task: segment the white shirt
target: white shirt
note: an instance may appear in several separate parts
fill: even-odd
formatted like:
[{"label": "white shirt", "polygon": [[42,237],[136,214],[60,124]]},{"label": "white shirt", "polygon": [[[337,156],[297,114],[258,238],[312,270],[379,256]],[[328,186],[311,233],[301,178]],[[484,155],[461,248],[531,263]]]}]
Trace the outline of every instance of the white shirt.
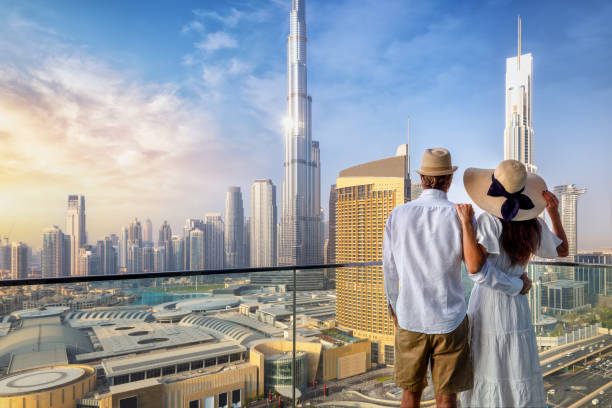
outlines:
[{"label": "white shirt", "polygon": [[[462,238],[462,230],[454,204],[447,199],[447,195],[443,191],[434,189],[425,189],[419,199],[394,208],[389,217],[385,228],[383,245],[383,266],[385,289],[388,301],[397,316],[400,327],[406,330],[430,334],[448,333],[456,329],[466,316],[466,305],[461,277],[461,265],[463,257]],[[513,278],[500,271],[489,263],[485,263],[481,271],[470,276],[474,281],[512,295],[518,294],[522,288],[522,281],[518,278]]]}]

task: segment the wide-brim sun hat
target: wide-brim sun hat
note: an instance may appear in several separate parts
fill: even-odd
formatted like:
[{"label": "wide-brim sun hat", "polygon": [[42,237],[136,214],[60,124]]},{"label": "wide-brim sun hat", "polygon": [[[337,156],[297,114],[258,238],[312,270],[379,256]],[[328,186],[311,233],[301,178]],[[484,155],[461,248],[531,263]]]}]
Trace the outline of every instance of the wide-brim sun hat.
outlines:
[{"label": "wide-brim sun hat", "polygon": [[446,148],[432,148],[430,149],[426,149],[422,157],[421,168],[415,171],[419,174],[425,176],[440,176],[453,174],[458,168],[457,166],[453,166],[450,153]]},{"label": "wide-brim sun hat", "polygon": [[468,168],[464,173],[463,180],[466,191],[475,204],[483,210],[505,221],[523,221],[533,219],[539,216],[546,207],[546,202],[542,194],[547,188],[546,184],[542,177],[532,173],[528,173],[523,164],[515,160],[505,160],[498,165],[496,169],[490,169]]}]

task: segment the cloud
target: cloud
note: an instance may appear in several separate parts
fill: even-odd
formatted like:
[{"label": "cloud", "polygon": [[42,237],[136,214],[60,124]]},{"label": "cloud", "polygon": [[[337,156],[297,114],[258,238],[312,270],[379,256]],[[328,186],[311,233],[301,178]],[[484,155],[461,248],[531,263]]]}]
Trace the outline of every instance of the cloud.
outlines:
[{"label": "cloud", "polygon": [[193,31],[199,32],[203,32],[204,30],[204,26],[201,22],[197,21],[194,20],[184,25],[181,30],[182,33],[187,33]]},{"label": "cloud", "polygon": [[[95,239],[109,232],[116,232],[132,216],[142,214],[181,223],[184,217],[194,216],[207,210],[218,210],[227,185],[240,184],[253,169],[248,157],[258,150],[256,145],[247,151],[232,132],[226,132],[215,111],[214,100],[186,98],[180,83],[145,81],[85,51],[82,47],[60,42],[53,38],[30,38],[21,31],[1,36],[0,48],[5,51],[0,58],[0,180],[5,198],[0,199],[0,229],[10,220],[18,220],[15,237],[34,243],[39,241],[41,228],[54,224],[63,225],[66,194],[77,192],[87,195],[90,236]],[[207,82],[222,81],[224,72],[244,72],[249,66],[234,58],[223,68],[212,67],[202,75]],[[21,38],[20,46],[9,46],[13,38]]]},{"label": "cloud", "polygon": [[224,15],[216,11],[197,9],[193,11],[194,15],[202,19],[209,19],[218,22],[227,27],[232,28],[237,26],[240,21],[246,21],[263,22],[269,15],[268,10],[261,8],[251,11],[238,10],[235,8],[231,8],[229,12]]},{"label": "cloud", "polygon": [[203,40],[194,45],[199,49],[209,52],[218,50],[226,48],[234,48],[238,47],[238,42],[231,36],[225,32],[216,32],[207,35]]}]

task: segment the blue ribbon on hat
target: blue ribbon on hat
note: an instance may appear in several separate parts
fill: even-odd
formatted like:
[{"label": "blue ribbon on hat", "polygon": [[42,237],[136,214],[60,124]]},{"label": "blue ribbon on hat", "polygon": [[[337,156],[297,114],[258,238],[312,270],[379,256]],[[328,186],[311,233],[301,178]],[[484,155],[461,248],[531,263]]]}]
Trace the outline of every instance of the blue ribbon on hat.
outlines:
[{"label": "blue ribbon on hat", "polygon": [[528,196],[521,193],[524,191],[524,187],[520,190],[514,193],[508,193],[500,182],[492,174],[492,182],[487,194],[488,196],[497,197],[505,197],[506,199],[501,208],[501,213],[504,221],[509,222],[514,219],[520,209],[527,210],[534,208],[534,204]]}]

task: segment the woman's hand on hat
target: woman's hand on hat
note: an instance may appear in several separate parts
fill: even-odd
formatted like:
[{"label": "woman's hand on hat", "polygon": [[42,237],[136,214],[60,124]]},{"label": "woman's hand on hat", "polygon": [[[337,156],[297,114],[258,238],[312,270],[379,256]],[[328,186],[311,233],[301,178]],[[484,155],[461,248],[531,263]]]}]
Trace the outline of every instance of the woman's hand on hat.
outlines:
[{"label": "woman's hand on hat", "polygon": [[547,190],[542,193],[542,194],[547,204],[546,205],[546,209],[549,214],[554,214],[558,213],[558,210],[559,202],[555,194]]},{"label": "woman's hand on hat", "polygon": [[474,215],[474,211],[472,205],[470,204],[456,204],[456,208],[458,216],[462,224],[467,224],[471,225],[472,223],[472,219]]}]

